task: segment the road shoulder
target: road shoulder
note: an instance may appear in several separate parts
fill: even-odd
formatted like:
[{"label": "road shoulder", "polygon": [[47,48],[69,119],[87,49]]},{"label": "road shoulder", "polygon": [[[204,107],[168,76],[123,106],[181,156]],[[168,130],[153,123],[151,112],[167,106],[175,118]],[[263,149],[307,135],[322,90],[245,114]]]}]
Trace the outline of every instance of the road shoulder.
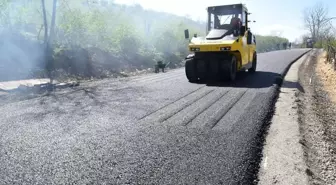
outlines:
[{"label": "road shoulder", "polygon": [[300,130],[297,111],[298,106],[297,101],[299,92],[303,90],[298,81],[298,72],[301,64],[310,59],[310,52],[308,52],[291,66],[284,79],[282,86],[280,90],[279,97],[275,105],[275,113],[272,119],[272,121],[266,137],[265,145],[263,151],[263,158],[260,165],[259,175],[259,184],[263,185],[278,184],[282,184],[286,185],[293,184],[299,185],[308,184],[308,177],[306,173],[307,166],[305,165],[304,151],[300,143]]}]

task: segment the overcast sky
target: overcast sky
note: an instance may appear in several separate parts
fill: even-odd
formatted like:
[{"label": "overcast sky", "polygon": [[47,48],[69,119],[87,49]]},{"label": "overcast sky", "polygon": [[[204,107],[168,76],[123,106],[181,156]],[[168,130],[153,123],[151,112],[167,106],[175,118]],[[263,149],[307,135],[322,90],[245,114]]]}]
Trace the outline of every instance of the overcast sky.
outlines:
[{"label": "overcast sky", "polygon": [[299,37],[306,32],[303,27],[303,8],[311,6],[318,2],[322,2],[329,7],[329,15],[335,17],[336,15],[336,9],[333,10],[332,6],[336,8],[336,0],[205,0],[169,0],[165,1],[155,0],[115,0],[115,2],[125,4],[132,4],[137,3],[141,5],[146,9],[150,9],[167,12],[179,15],[189,15],[194,19],[200,19],[205,20],[206,16],[206,12],[205,8],[208,6],[217,5],[221,5],[237,3],[245,3],[248,9],[252,13],[249,19],[257,21],[251,25],[251,30],[258,34],[267,35],[274,33],[280,34],[292,41]]}]

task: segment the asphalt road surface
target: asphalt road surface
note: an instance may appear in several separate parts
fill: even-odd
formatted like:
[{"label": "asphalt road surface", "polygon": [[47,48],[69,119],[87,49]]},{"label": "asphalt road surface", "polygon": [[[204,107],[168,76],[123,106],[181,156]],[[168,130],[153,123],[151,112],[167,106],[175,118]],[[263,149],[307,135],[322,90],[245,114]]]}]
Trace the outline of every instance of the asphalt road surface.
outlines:
[{"label": "asphalt road surface", "polygon": [[260,158],[263,131],[273,106],[273,100],[277,91],[273,84],[293,60],[309,50],[303,49],[295,49],[258,54],[258,71],[252,75],[241,74],[235,84],[193,84],[188,82],[183,69],[173,70],[169,72],[119,80],[102,80],[89,83],[75,89],[66,89],[51,95],[0,105],[0,184],[169,184],[251,184],[255,178]]}]

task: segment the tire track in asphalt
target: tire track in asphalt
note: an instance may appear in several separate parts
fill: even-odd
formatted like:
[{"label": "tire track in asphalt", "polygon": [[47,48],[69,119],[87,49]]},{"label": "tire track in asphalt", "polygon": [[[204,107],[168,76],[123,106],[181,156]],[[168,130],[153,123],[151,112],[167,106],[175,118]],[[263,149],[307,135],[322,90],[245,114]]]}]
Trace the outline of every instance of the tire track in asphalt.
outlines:
[{"label": "tire track in asphalt", "polygon": [[238,90],[234,89],[227,94],[227,96],[225,96],[220,99],[208,108],[208,109],[198,116],[193,120],[191,122],[188,126],[195,128],[202,128],[211,129],[216,126],[217,123],[239,102],[248,90],[246,89],[242,90]]},{"label": "tire track in asphalt", "polygon": [[214,91],[199,99],[179,112],[170,117],[166,120],[163,123],[167,125],[186,126],[194,119],[200,114],[205,111],[213,104],[223,97],[227,97],[228,92],[229,92],[233,89],[231,88],[227,88],[223,89],[215,89]]},{"label": "tire track in asphalt", "polygon": [[237,103],[224,115],[212,129],[215,130],[221,130],[223,131],[232,129],[233,125],[235,125],[236,121],[240,119],[240,118],[246,110],[246,109],[255,98],[257,94],[255,90],[254,91],[250,90],[247,90]]},{"label": "tire track in asphalt", "polygon": [[[151,121],[155,120],[161,122],[167,119],[183,109],[188,106],[195,102],[196,100],[201,98],[205,96],[214,91],[214,88],[205,88],[205,86],[201,86],[195,90],[191,92],[190,92],[174,101],[150,113],[140,118],[139,120],[144,121]],[[159,119],[154,119],[157,118]]]}]

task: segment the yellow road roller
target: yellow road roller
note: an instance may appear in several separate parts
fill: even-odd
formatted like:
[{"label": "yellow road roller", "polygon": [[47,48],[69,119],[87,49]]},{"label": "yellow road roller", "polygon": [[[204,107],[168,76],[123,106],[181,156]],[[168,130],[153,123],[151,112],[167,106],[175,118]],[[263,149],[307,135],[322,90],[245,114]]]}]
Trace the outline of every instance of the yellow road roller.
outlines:
[{"label": "yellow road roller", "polygon": [[195,34],[192,38],[189,38],[189,33],[188,29],[184,30],[185,38],[189,40],[189,45],[188,45],[190,53],[185,59],[185,71],[187,79],[192,83],[207,80],[217,80],[234,81],[238,71],[246,71],[253,73],[256,71],[257,63],[256,42],[255,37],[252,33],[249,27],[250,22],[248,18],[250,14],[244,4],[234,4],[230,5],[216,6],[207,7],[208,18],[207,21],[206,37],[199,37]]}]

